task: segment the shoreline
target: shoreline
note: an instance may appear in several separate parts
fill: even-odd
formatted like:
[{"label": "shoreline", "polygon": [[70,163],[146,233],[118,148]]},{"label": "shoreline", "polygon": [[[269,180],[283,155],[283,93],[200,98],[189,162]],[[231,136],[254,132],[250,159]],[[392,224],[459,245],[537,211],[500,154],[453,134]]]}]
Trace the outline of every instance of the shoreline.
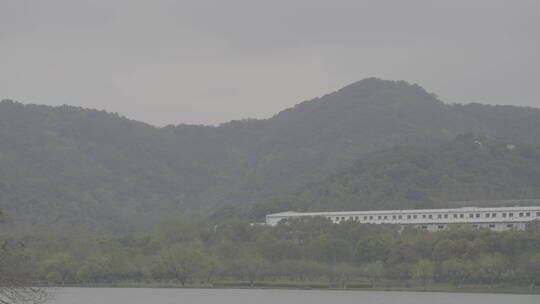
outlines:
[{"label": "shoreline", "polygon": [[341,288],[335,287],[321,288],[299,287],[260,286],[234,286],[212,285],[190,285],[182,286],[181,284],[167,283],[151,283],[129,282],[120,282],[113,284],[81,284],[55,285],[41,286],[44,288],[144,288],[167,289],[222,289],[267,290],[305,290],[328,291],[362,291],[385,292],[409,292],[442,293],[462,293],[487,294],[540,295],[540,287],[533,289],[526,286],[521,286],[505,285],[489,287],[485,286],[469,285],[458,287],[450,285],[416,286],[417,287],[386,286],[362,288]]}]

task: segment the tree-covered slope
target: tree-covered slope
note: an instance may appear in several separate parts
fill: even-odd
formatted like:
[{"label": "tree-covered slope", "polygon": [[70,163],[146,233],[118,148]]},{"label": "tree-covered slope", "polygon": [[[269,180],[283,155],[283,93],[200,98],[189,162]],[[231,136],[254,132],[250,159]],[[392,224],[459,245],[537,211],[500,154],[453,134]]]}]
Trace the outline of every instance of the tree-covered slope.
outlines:
[{"label": "tree-covered slope", "polygon": [[523,199],[540,198],[540,147],[491,139],[487,137],[462,134],[451,142],[436,146],[403,146],[375,153],[357,162],[352,166],[326,178],[320,182],[312,183],[298,190],[295,194],[275,199],[256,206],[252,209],[253,215],[260,216],[269,212],[288,210],[308,211],[323,210],[359,210],[417,208],[448,207],[455,201]]},{"label": "tree-covered slope", "polygon": [[158,128],[106,112],[67,106],[55,107],[22,104],[10,101],[0,102],[0,210],[4,210],[12,222],[8,229],[20,233],[39,233],[70,235],[120,234],[146,229],[165,214],[204,215],[219,206],[245,204],[288,193],[309,182],[319,180],[337,169],[344,168],[368,154],[397,145],[441,144],[464,132],[480,132],[496,137],[516,137],[522,142],[537,142],[540,137],[540,110],[516,107],[495,107],[476,105],[447,105],[420,87],[401,81],[365,79],[322,97],[303,102],[268,119],[234,121],[217,126],[181,125]]}]

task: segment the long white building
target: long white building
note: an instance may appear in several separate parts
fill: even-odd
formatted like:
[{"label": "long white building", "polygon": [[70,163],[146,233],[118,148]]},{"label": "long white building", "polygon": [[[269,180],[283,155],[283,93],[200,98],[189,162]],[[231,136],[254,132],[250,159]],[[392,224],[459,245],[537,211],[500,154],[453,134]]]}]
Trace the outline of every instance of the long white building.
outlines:
[{"label": "long white building", "polygon": [[476,228],[488,228],[495,231],[503,231],[511,229],[524,230],[527,222],[536,220],[540,220],[540,206],[531,206],[527,207],[497,207],[487,208],[467,207],[451,209],[422,209],[400,210],[360,211],[324,212],[303,212],[305,213],[291,211],[266,215],[266,224],[272,226],[277,225],[280,221],[308,217],[323,217],[328,219],[335,223],[347,221],[354,221],[359,223],[374,224],[387,224],[410,225],[429,231],[434,231],[445,230],[452,224],[469,224]]}]

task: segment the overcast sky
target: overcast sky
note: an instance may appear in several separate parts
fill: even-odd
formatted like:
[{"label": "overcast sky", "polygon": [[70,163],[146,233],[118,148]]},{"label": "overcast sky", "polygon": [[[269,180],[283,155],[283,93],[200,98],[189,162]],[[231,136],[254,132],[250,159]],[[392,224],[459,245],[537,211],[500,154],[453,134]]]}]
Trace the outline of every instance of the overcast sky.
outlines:
[{"label": "overcast sky", "polygon": [[22,102],[54,105],[67,104],[106,110],[157,125],[188,123],[214,124],[234,119],[268,117],[299,102],[328,93],[357,80],[374,77],[417,83],[447,102],[471,102],[540,106],[540,1],[457,0],[445,1],[427,0],[423,1],[257,0],[176,1],[168,0],[0,0],[0,99],[8,98]]}]

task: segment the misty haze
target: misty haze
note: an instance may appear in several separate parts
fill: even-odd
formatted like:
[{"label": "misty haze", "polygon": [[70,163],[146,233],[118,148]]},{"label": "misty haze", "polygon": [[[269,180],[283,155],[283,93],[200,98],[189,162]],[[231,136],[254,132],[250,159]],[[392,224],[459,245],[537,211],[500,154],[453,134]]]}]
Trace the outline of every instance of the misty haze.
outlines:
[{"label": "misty haze", "polygon": [[246,1],[134,1],[0,0],[0,303],[235,303],[475,303],[538,303],[540,299],[540,99],[536,85],[540,77],[539,51],[540,1],[439,1]]}]

